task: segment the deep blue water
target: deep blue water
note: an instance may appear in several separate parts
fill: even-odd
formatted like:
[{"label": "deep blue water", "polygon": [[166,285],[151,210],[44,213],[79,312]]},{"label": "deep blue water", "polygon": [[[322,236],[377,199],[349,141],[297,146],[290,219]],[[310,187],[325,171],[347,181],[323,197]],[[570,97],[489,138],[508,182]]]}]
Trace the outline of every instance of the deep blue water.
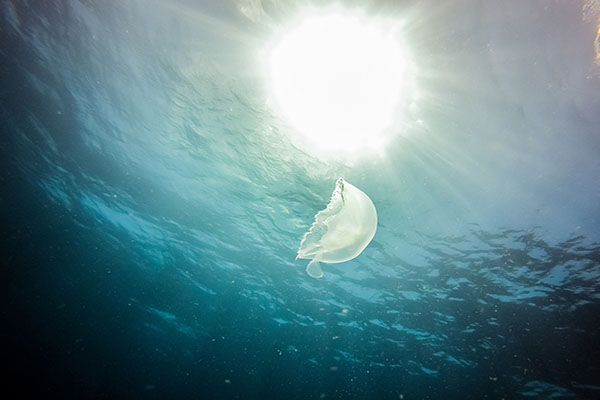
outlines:
[{"label": "deep blue water", "polygon": [[[0,227],[0,257],[3,273],[2,344],[5,373],[1,391],[29,395],[116,398],[465,399],[600,398],[600,69],[597,51],[598,7],[592,2],[503,1],[407,2],[360,2],[369,12],[406,19],[406,39],[414,58],[420,98],[382,155],[339,161],[320,159],[293,141],[293,130],[271,109],[260,61],[261,50],[273,31],[301,7],[291,3],[239,1],[4,1],[0,5]],[[379,225],[375,239],[359,257],[347,263],[324,265],[325,277],[316,281],[305,274],[306,260],[294,261],[299,242],[317,212],[325,206],[339,175],[368,193],[378,209]]]}]

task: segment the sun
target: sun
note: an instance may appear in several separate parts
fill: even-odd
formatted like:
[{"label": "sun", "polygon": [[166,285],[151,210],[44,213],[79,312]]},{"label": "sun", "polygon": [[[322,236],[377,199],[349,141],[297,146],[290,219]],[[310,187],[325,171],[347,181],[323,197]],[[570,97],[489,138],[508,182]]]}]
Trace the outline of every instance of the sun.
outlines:
[{"label": "sun", "polygon": [[395,115],[407,97],[409,88],[410,63],[406,52],[394,30],[381,20],[355,13],[336,12],[327,14],[307,16],[278,37],[270,49],[268,60],[268,73],[272,94],[277,107],[292,126],[319,150],[340,153],[354,153],[368,149],[377,149],[386,142],[385,132],[395,119]]}]

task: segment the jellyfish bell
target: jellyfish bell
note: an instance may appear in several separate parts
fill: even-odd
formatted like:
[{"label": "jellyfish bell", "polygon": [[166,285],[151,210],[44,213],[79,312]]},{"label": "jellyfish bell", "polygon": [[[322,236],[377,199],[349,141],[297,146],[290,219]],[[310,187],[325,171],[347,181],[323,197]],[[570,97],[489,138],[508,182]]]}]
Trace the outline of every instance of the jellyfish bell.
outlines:
[{"label": "jellyfish bell", "polygon": [[370,198],[362,191],[343,179],[339,178],[327,207],[315,215],[315,219],[309,231],[303,236],[296,259],[310,259],[306,271],[312,277],[320,279],[323,275],[320,263],[339,263],[351,260],[358,256],[367,246],[374,236],[377,228],[377,215],[375,207]]}]

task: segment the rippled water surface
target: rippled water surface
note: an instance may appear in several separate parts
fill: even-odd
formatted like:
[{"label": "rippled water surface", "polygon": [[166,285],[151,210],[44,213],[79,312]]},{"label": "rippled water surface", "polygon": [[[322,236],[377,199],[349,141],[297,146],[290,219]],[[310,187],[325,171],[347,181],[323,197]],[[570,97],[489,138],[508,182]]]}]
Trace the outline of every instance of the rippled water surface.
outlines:
[{"label": "rippled water surface", "polygon": [[[381,154],[345,159],[322,158],[298,141],[293,130],[271,106],[263,65],[265,42],[310,2],[246,1],[5,1],[0,4],[0,152],[0,211],[5,363],[11,371],[2,390],[66,397],[432,399],[596,398],[600,397],[600,80],[597,2],[497,1],[349,2],[345,5],[404,21],[403,35],[413,58],[418,97],[392,129],[393,138]],[[324,264],[324,279],[311,279],[305,272],[306,261],[295,261],[297,248],[315,213],[324,207],[340,175],[366,192],[378,208],[379,226],[373,241],[357,259],[341,264]]]}]

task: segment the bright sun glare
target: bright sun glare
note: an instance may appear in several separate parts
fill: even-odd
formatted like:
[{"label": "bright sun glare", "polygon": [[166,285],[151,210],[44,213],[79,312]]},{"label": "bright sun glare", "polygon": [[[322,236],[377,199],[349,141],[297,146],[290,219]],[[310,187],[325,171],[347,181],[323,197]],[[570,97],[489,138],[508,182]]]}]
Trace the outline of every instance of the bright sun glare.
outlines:
[{"label": "bright sun glare", "polygon": [[382,22],[362,16],[342,13],[333,13],[308,17],[280,37],[271,49],[269,61],[269,69],[272,91],[278,106],[293,127],[308,138],[311,143],[321,150],[347,154],[368,148],[377,149],[385,143],[385,131],[394,120],[394,115],[406,96],[409,64],[405,51],[398,40]]}]

